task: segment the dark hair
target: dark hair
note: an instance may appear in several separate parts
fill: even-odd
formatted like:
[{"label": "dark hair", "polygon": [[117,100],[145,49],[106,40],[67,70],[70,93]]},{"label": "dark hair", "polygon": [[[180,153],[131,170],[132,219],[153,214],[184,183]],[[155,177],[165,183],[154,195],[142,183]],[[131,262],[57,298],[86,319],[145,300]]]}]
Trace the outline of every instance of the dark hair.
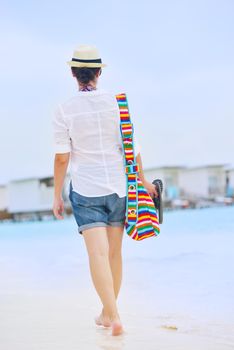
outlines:
[{"label": "dark hair", "polygon": [[91,68],[87,67],[71,67],[72,72],[77,79],[81,84],[88,84],[89,82],[90,81],[95,79],[95,76],[97,72],[102,68],[100,67]]}]

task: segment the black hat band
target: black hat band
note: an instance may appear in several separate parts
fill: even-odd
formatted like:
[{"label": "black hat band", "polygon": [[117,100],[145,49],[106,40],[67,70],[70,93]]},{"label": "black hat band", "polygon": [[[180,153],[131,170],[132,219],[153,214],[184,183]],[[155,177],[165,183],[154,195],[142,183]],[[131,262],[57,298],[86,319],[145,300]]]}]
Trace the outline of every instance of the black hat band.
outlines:
[{"label": "black hat band", "polygon": [[90,59],[92,60],[80,59],[72,58],[72,61],[80,62],[87,63],[102,63],[102,60],[100,59]]}]

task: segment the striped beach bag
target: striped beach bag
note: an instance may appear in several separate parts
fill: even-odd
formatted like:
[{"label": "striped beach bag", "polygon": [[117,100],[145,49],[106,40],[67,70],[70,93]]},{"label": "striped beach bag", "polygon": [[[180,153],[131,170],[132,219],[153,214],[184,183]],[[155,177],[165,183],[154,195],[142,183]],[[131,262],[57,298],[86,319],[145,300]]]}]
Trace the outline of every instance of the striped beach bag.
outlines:
[{"label": "striped beach bag", "polygon": [[133,136],[134,128],[131,122],[127,99],[126,94],[122,93],[117,95],[116,96],[120,113],[120,129],[122,137],[122,143],[124,152],[126,180],[127,184],[126,202],[125,225],[126,232],[133,240],[139,241],[151,237],[155,237],[160,233],[159,222],[157,212],[152,198],[146,189],[138,176],[139,166],[136,162],[134,151],[134,143]]}]

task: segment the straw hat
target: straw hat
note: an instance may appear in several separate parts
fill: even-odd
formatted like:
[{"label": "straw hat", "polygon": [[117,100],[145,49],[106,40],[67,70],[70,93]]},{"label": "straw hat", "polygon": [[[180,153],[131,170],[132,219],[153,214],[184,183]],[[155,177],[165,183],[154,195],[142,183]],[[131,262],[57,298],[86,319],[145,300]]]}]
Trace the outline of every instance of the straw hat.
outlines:
[{"label": "straw hat", "polygon": [[71,67],[88,67],[92,68],[97,67],[105,67],[106,65],[107,64],[103,64],[98,51],[96,47],[88,45],[81,45],[73,52],[73,56],[72,60],[67,62]]}]

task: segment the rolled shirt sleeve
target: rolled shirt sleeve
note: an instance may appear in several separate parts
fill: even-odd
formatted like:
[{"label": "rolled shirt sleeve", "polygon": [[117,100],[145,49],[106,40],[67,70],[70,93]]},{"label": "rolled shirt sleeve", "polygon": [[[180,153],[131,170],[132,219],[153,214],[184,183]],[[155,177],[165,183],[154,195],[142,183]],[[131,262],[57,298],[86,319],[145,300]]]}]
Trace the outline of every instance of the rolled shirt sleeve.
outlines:
[{"label": "rolled shirt sleeve", "polygon": [[71,151],[71,140],[69,135],[69,131],[63,114],[62,108],[60,105],[55,109],[52,121],[53,131],[53,139],[54,143],[53,147],[55,153],[66,153]]}]

